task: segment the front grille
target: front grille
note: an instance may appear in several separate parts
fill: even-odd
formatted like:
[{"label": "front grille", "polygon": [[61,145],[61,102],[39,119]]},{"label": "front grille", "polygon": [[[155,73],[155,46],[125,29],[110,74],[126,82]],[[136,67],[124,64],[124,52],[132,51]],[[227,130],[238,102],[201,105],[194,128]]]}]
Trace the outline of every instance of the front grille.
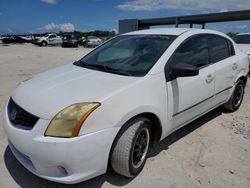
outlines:
[{"label": "front grille", "polygon": [[22,127],[26,129],[32,129],[39,119],[39,118],[33,115],[26,111],[22,108],[16,104],[12,98],[10,98],[7,109],[10,122],[15,126],[20,127],[18,128]]}]

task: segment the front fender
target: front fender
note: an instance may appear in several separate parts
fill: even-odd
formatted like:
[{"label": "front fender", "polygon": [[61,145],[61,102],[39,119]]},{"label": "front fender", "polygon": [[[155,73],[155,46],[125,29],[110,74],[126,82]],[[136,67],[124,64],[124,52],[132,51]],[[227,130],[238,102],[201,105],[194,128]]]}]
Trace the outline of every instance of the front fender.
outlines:
[{"label": "front fender", "polygon": [[118,121],[116,126],[122,127],[120,126],[122,126],[128,121],[132,118],[141,114],[146,113],[151,113],[157,116],[161,123],[162,123],[161,121],[162,117],[161,119],[162,114],[159,109],[155,108],[154,106],[146,105],[145,106],[141,106],[136,108],[131,111],[127,112],[124,116],[121,117],[119,121]]},{"label": "front fender", "polygon": [[120,127],[124,125],[127,121],[141,113],[151,113],[156,115],[161,122],[162,126],[166,124],[167,115],[167,95],[165,83],[165,78],[164,74],[159,74],[146,77],[139,81],[123,88],[117,91],[113,92],[107,97],[106,97],[98,102],[101,102],[101,106],[96,109],[86,120],[83,125],[80,131],[81,135],[96,131],[113,127]]}]

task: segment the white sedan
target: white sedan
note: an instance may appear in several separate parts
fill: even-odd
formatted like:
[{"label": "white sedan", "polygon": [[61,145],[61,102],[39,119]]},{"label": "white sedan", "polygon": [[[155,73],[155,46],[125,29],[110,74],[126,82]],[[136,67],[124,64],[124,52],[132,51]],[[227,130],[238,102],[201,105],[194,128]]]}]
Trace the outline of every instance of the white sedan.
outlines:
[{"label": "white sedan", "polygon": [[99,46],[102,42],[103,41],[99,38],[95,36],[88,36],[86,40],[86,47],[94,47]]},{"label": "white sedan", "polygon": [[247,53],[250,57],[250,33],[240,33],[236,35],[235,40],[236,43],[239,49],[245,53]]},{"label": "white sedan", "polygon": [[137,31],[118,36],[108,41],[75,63],[66,65],[35,76],[30,80],[21,83],[12,94],[6,106],[4,117],[4,128],[8,137],[10,148],[18,160],[30,171],[40,177],[53,181],[70,184],[86,180],[106,172],[109,162],[114,171],[127,177],[133,177],[140,173],[146,161],[149,147],[152,142],[158,142],[179,128],[187,124],[215,108],[222,105],[230,111],[236,111],[242,103],[249,65],[249,57],[237,49],[234,42],[224,34],[216,31],[208,30],[172,28],[174,29],[153,29]]}]

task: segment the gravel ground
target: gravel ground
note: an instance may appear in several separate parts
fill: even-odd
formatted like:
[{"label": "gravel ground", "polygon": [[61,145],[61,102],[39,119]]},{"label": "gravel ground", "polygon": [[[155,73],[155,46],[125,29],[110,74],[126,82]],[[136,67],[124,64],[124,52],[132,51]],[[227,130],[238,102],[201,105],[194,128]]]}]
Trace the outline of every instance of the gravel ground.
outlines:
[{"label": "gravel ground", "polygon": [[[1,156],[0,165],[0,188],[25,187],[73,187],[90,188],[131,187],[136,188],[161,187],[172,188],[195,187],[228,188],[232,187],[243,188],[250,188],[250,88],[248,84],[245,91],[245,97],[241,107],[236,113],[229,113],[219,108],[209,113],[174,133],[152,148],[150,152],[150,156],[143,171],[134,179],[130,179],[124,178],[109,171],[104,175],[98,177],[75,185],[64,185],[51,182],[37,177],[26,170],[15,158],[8,147],[6,136],[0,124],[0,152]],[[2,120],[4,106],[11,93],[18,83],[48,69],[77,60],[91,50],[86,48],[37,47],[30,44],[24,45],[15,45],[5,46],[0,44],[0,116]]]}]

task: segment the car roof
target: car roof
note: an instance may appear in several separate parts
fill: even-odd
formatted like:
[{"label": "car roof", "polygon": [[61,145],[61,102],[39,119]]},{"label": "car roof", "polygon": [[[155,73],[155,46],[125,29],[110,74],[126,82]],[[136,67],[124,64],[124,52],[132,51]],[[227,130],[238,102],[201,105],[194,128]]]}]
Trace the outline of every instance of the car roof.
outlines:
[{"label": "car roof", "polygon": [[169,35],[178,36],[186,32],[193,31],[195,31],[197,33],[210,33],[219,34],[221,35],[222,33],[217,31],[205,29],[187,28],[159,28],[155,29],[152,29],[140,30],[127,33],[123,34],[124,35],[139,35],[143,34],[148,35]]},{"label": "car roof", "polygon": [[152,29],[140,30],[127,33],[123,34],[124,35],[131,35],[148,34],[165,35],[175,35],[177,36],[181,34],[190,30],[192,29],[186,28],[159,28],[157,29]]}]

